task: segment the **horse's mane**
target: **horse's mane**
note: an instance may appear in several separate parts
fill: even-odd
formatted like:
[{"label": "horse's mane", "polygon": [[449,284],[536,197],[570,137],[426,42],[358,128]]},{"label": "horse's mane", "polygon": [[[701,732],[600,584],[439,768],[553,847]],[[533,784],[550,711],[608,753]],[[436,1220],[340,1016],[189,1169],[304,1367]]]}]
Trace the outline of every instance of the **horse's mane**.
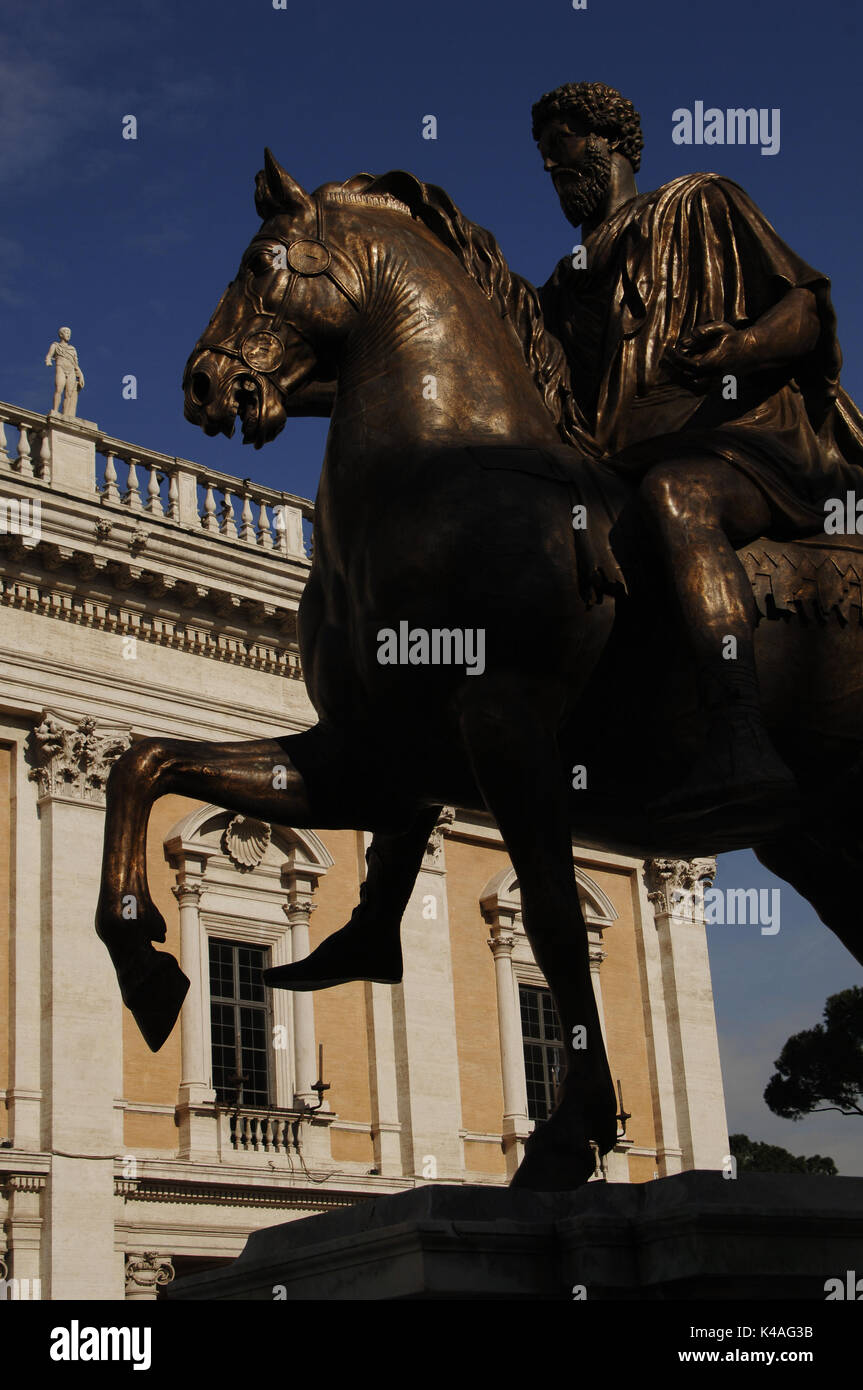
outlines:
[{"label": "horse's mane", "polygon": [[508,318],[520,345],[526,364],[563,440],[588,456],[596,457],[599,452],[572,393],[568,366],[561,344],[545,328],[538,294],[533,285],[511,272],[493,233],[466,218],[441,187],[424,183],[406,171],[395,170],[377,177],[361,172],[341,184],[342,190],[367,195],[384,194],[401,201],[454,255],[503,316]]}]

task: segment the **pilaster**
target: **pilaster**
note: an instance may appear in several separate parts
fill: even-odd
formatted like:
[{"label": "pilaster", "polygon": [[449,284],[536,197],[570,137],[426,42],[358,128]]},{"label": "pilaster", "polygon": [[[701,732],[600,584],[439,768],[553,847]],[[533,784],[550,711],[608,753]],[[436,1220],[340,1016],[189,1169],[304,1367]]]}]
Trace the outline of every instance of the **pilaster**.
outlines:
[{"label": "pilaster", "polygon": [[712,883],[716,870],[715,858],[687,859],[653,858],[644,865],[649,897],[654,909],[667,1024],[678,1135],[684,1168],[719,1169],[729,1150],[724,1097],[703,910],[703,887]]},{"label": "pilaster", "polygon": [[122,1093],[121,998],[109,955],[95,934],[94,917],[99,892],[104,821],[104,789],[111,763],[129,744],[128,731],[98,725],[91,717],[69,718],[47,710],[33,735],[33,776],[38,785],[41,833],[43,1081],[44,1094],[42,1148],[52,1155],[45,1214],[45,1286],[50,1299],[107,1299],[121,1296],[114,1279],[113,1175],[115,1153],[114,1106]]},{"label": "pilaster", "polygon": [[402,922],[404,973],[403,983],[392,988],[392,1002],[396,1041],[396,1062],[400,1102],[402,1163],[405,1175],[451,1180],[464,1178],[464,1146],[461,1137],[461,1082],[459,1069],[443,831],[453,814],[448,808],[443,814],[439,833],[433,834]]}]

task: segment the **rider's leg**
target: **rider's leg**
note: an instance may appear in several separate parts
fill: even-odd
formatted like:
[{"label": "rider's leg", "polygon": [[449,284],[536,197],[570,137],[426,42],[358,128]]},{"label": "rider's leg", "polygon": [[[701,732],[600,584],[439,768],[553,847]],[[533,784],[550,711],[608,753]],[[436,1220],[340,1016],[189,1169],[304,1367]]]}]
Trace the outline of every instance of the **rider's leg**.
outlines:
[{"label": "rider's leg", "polygon": [[677,600],[695,659],[711,724],[707,746],[679,795],[670,800],[667,809],[702,809],[787,797],[795,788],[794,780],[770,742],[763,725],[754,650],[754,631],[758,618],[750,583],[734,549],[755,539],[770,527],[771,513],[763,492],[744,474],[718,458],[705,456],[655,465],[643,478],[639,502],[652,527]]},{"label": "rider's leg", "polygon": [[420,870],[428,840],[440,813],[440,806],[423,808],[408,830],[398,834],[376,833],[367,852],[367,877],[361,888],[360,902],[347,925],[331,935],[308,956],[298,962],[270,969],[263,974],[266,985],[301,991],[316,990],[358,979],[397,984],[402,978],[402,957],[400,939],[401,920]]}]

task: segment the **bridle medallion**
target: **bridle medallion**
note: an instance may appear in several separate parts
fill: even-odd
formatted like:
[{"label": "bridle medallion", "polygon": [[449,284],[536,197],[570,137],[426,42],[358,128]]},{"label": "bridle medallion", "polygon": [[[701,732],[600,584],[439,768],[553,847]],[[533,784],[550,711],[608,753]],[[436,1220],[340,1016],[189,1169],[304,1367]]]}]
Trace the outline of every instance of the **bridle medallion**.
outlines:
[{"label": "bridle medallion", "polygon": [[260,372],[272,372],[280,366],[284,356],[284,346],[277,334],[268,330],[260,330],[251,333],[244,339],[241,348],[241,357],[249,367]]},{"label": "bridle medallion", "polygon": [[315,239],[304,239],[295,241],[288,247],[286,257],[288,266],[296,272],[302,275],[316,275],[324,272],[330,267],[331,255],[330,250],[322,241]]}]

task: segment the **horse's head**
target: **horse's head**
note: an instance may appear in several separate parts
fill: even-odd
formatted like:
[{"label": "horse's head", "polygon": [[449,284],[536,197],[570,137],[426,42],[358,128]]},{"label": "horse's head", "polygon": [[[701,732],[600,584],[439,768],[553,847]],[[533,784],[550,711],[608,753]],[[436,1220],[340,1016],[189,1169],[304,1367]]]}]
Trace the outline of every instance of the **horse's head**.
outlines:
[{"label": "horse's head", "polygon": [[244,442],[260,447],[277,435],[286,422],[285,398],[312,379],[331,380],[335,374],[331,358],[361,309],[362,290],[357,271],[345,253],[325,239],[322,198],[307,193],[278,163],[267,149],[264,169],[256,177],[255,205],[264,223],[245,251],[237,275],[222,296],[207,328],[187,361],[183,381],[186,419],[201,426],[208,435],[233,434],[235,417],[241,418]]}]

